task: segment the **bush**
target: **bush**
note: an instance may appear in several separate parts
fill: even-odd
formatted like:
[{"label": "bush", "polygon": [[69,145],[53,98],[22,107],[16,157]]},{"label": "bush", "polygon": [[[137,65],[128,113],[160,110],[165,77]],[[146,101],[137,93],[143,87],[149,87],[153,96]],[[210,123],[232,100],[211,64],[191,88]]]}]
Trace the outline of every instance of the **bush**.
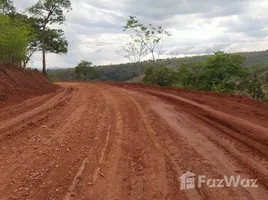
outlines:
[{"label": "bush", "polygon": [[148,66],[145,72],[145,76],[143,79],[143,83],[148,84],[156,84],[162,86],[172,86],[175,80],[175,71],[167,67],[163,67],[163,66],[159,68],[154,68],[156,67]]},{"label": "bush", "polygon": [[30,39],[29,36],[30,31],[28,27],[24,24],[18,20],[15,20],[11,21],[9,17],[4,15],[0,14],[0,62],[3,63],[7,63],[20,64],[23,59],[24,61],[24,59],[26,55],[26,50],[28,43]]}]

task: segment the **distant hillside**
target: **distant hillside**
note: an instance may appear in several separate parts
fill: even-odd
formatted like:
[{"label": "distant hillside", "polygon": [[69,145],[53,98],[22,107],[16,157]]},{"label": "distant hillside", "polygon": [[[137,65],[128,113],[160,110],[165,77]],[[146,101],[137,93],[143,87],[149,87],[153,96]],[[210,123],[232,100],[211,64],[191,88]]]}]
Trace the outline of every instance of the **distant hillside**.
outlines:
[{"label": "distant hillside", "polygon": [[[138,71],[136,65],[132,63],[127,63],[123,64],[113,65],[98,66],[98,70],[100,71],[100,80],[104,81],[109,80],[125,81],[129,80],[136,81],[141,79],[138,75]],[[246,57],[244,64],[246,66],[259,65],[263,65],[268,66],[268,50],[264,51],[244,52],[238,53]],[[209,55],[202,56],[198,56],[178,58],[173,58],[158,60],[154,67],[165,66],[174,68],[178,66],[182,62],[192,62],[205,61]],[[75,80],[76,76],[72,67],[68,69],[49,69],[48,74],[51,79],[55,81],[62,81]],[[142,75],[145,70],[146,66],[154,64],[150,61],[145,61],[141,63],[140,71]]]}]

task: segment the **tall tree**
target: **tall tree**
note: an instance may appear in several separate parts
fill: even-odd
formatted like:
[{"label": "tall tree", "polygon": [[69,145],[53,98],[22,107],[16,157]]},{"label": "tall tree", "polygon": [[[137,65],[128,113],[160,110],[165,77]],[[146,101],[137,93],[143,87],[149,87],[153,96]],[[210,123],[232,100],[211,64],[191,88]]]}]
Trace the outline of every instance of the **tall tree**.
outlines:
[{"label": "tall tree", "polygon": [[[68,43],[64,36],[63,30],[59,29],[51,29],[47,28],[45,33],[45,37],[44,42],[45,40],[45,46],[46,52],[51,53],[62,54],[67,53],[68,49]],[[30,60],[32,55],[37,51],[42,51],[43,47],[42,40],[42,32],[39,31],[41,30],[35,29],[34,28],[33,34],[35,34],[35,35],[34,39],[30,42],[27,48],[26,55],[26,57],[24,61],[24,66],[25,68],[27,64]]]},{"label": "tall tree", "polygon": [[[13,22],[14,21],[19,21],[24,24],[28,26],[30,30],[29,35],[31,39],[28,44],[26,51],[26,55],[24,60],[23,61],[23,66],[26,67],[32,56],[36,51],[42,51],[42,34],[43,36],[42,30],[40,24],[40,19],[32,17],[28,17],[27,15],[16,13],[11,15],[10,16]],[[46,52],[60,54],[67,53],[68,49],[67,50],[68,44],[68,43],[64,36],[64,34],[63,30],[59,29],[50,29],[48,26],[45,33],[45,46]]]},{"label": "tall tree", "polygon": [[71,4],[70,0],[39,0],[35,5],[30,8],[29,7],[29,12],[36,18],[38,19],[40,24],[41,30],[41,37],[43,64],[43,73],[46,74],[46,54],[47,48],[46,50],[47,44],[47,40],[46,40],[48,33],[48,26],[53,24],[57,24],[60,25],[64,23],[66,19],[65,14],[64,16],[64,11],[68,12],[71,8]]},{"label": "tall tree", "polygon": [[134,42],[138,44],[138,46],[145,46],[147,50],[151,53],[153,61],[155,61],[155,52],[158,48],[158,59],[160,55],[162,50],[163,42],[165,36],[169,37],[171,34],[170,32],[166,30],[161,26],[156,27],[151,24],[147,25],[147,26],[139,22],[140,21],[136,19],[136,16],[130,16],[130,17],[126,24],[123,28],[124,28],[124,31],[130,30],[134,31]]}]

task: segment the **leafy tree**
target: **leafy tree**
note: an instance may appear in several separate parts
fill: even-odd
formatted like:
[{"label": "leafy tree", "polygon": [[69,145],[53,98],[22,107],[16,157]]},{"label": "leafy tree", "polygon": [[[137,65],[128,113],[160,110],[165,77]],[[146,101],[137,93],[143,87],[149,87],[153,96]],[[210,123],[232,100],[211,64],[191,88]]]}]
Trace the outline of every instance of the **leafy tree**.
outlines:
[{"label": "leafy tree", "polygon": [[130,30],[134,31],[135,35],[131,36],[134,38],[134,42],[138,44],[138,46],[142,47],[143,46],[151,53],[153,61],[155,62],[155,51],[158,47],[158,56],[160,56],[163,44],[164,36],[171,36],[171,33],[162,28],[161,26],[155,27],[151,24],[150,24],[146,26],[140,23],[136,18],[136,16],[130,16],[130,17],[125,26],[124,27],[124,31]]},{"label": "leafy tree", "polygon": [[143,82],[146,84],[156,84],[162,86],[172,86],[175,80],[175,71],[170,68],[162,66],[159,68],[157,68],[150,66],[146,69],[145,73],[145,77],[143,78]]},{"label": "leafy tree", "polygon": [[[30,60],[33,54],[38,51],[42,51],[42,31],[40,26],[39,19],[18,13],[11,15],[11,20],[19,20],[23,23],[27,24],[30,28],[30,32],[29,36],[31,40],[28,44],[26,51],[26,56],[24,60],[23,61],[23,65],[25,68],[27,64]],[[67,50],[68,44],[68,43],[64,36],[63,30],[59,29],[50,29],[48,26],[45,32],[45,46],[46,52],[60,54],[67,53],[68,49]]]},{"label": "leafy tree", "polygon": [[243,61],[246,58],[238,54],[231,54],[220,51],[214,54],[214,55],[207,58],[206,64],[204,68],[204,70],[202,70],[201,78],[200,87],[199,89],[211,91],[230,92],[234,90],[235,88],[235,84],[232,80],[236,78],[237,77],[243,76],[245,73],[244,67],[242,67]]},{"label": "leafy tree", "polygon": [[37,49],[36,48],[33,52],[32,47],[34,43],[35,45],[36,39],[37,37],[35,24],[37,19],[30,17],[29,17],[26,15],[18,13],[12,13],[8,15],[12,24],[18,24],[18,23],[27,27],[29,31],[27,37],[29,38],[25,54],[24,59],[22,60],[24,68],[30,59],[32,55]]},{"label": "leafy tree", "polygon": [[16,12],[15,6],[14,5],[12,1],[10,0],[0,0],[0,13],[6,15],[12,14]]},{"label": "leafy tree", "polygon": [[[66,9],[67,13],[71,8],[71,4],[70,0],[39,0],[35,5],[30,8],[29,7],[29,12],[36,18],[38,19],[39,24],[41,33],[40,36],[42,48],[43,62],[43,73],[46,74],[46,52],[50,50],[48,49],[47,48],[48,44],[47,42],[52,40],[48,40],[49,36],[50,34],[50,36],[56,33],[57,36],[62,36],[61,33],[53,31],[51,33],[51,29],[48,29],[48,25],[56,24],[60,25],[63,24],[66,19],[64,13],[63,13]],[[66,41],[63,38],[64,42]],[[60,42],[60,40],[57,41]]]},{"label": "leafy tree", "polygon": [[143,83],[148,84],[157,84],[157,69],[152,66],[148,66],[145,71],[145,75],[143,79]]},{"label": "leafy tree", "polygon": [[77,78],[79,79],[83,79],[85,81],[98,79],[100,75],[99,74],[98,70],[94,67],[92,66],[92,62],[87,61],[83,60],[77,65],[79,66],[75,67],[75,73],[77,74]]},{"label": "leafy tree", "polygon": [[247,74],[243,77],[241,77],[241,81],[238,86],[238,90],[242,93],[244,93],[250,95],[252,98],[257,99],[267,99],[268,97],[268,67],[261,66],[257,65],[255,65],[253,66],[247,70]]},{"label": "leafy tree", "polygon": [[199,86],[199,81],[203,70],[205,65],[205,62],[187,63],[183,63],[185,62],[181,63],[177,70],[176,80],[177,80],[178,85],[184,87],[184,88],[188,88],[197,89]]},{"label": "leafy tree", "polygon": [[161,86],[172,86],[174,82],[175,78],[174,70],[170,69],[172,68],[164,67],[163,66],[158,69],[157,70],[157,84]]}]

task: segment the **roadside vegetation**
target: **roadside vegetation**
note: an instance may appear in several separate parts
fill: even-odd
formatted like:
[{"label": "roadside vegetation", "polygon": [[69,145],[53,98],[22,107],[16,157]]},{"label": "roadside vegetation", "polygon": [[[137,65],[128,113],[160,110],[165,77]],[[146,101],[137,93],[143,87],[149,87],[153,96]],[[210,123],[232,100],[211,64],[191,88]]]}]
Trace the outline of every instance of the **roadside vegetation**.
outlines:
[{"label": "roadside vegetation", "polygon": [[46,74],[46,53],[50,53],[63,54],[67,53],[68,47],[68,43],[64,36],[64,33],[62,29],[55,29],[50,26],[53,25],[60,25],[65,21],[65,17],[62,11],[69,11],[71,8],[71,2],[68,0],[40,0],[31,7],[26,10],[24,14],[17,12],[12,0],[0,0],[0,63],[5,64],[15,64],[24,67],[26,67],[34,53],[38,51],[42,52],[43,73]]},{"label": "roadside vegetation", "polygon": [[162,86],[170,86],[188,89],[208,91],[215,91],[225,93],[234,93],[243,95],[247,95],[255,99],[268,100],[268,67],[264,66],[256,65],[249,67],[243,65],[245,58],[244,56],[237,54],[232,54],[219,51],[214,54],[214,55],[207,57],[206,61],[192,62],[183,62],[177,67],[173,69],[168,67],[163,66],[156,68],[150,65],[145,71],[145,76],[143,79],[143,83],[148,84],[156,84]]}]

